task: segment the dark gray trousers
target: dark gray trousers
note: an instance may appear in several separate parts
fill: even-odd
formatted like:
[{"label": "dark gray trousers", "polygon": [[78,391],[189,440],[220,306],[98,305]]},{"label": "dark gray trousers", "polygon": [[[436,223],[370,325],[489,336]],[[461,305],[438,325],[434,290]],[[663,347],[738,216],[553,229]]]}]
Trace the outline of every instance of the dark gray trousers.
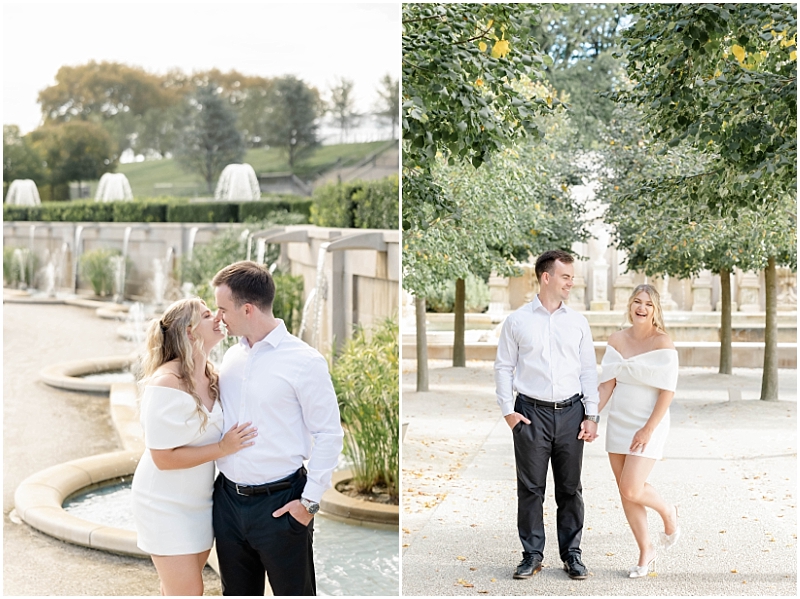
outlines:
[{"label": "dark gray trousers", "polygon": [[543,519],[543,505],[548,467],[548,463],[552,463],[557,509],[557,530],[560,556],[563,561],[571,554],[581,555],[580,544],[584,520],[584,508],[580,481],[584,441],[577,439],[585,411],[581,401],[576,401],[562,410],[530,403],[517,396],[514,410],[532,421],[530,425],[520,422],[512,430],[514,443],[517,475],[518,517],[518,529],[524,552],[543,558],[545,542],[545,531]]}]

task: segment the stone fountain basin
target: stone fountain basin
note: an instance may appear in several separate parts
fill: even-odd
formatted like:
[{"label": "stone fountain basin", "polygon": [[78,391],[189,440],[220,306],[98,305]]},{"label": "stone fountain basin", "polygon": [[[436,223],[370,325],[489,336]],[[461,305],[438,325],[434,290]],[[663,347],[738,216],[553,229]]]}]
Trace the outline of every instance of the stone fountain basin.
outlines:
[{"label": "stone fountain basin", "polygon": [[108,381],[93,381],[80,378],[85,375],[119,371],[128,369],[135,361],[137,357],[134,353],[126,356],[115,356],[85,360],[79,360],[59,363],[46,367],[40,371],[40,378],[44,383],[57,388],[68,390],[110,394],[112,382]]}]

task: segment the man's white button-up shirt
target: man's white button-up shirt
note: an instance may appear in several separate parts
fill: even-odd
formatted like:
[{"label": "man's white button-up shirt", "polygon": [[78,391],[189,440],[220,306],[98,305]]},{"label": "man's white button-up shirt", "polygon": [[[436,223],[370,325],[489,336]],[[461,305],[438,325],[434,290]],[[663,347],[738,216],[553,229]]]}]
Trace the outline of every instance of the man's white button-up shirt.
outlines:
[{"label": "man's white button-up shirt", "polygon": [[341,451],[343,435],[337,401],[326,361],[321,354],[287,331],[285,324],[279,319],[279,325],[263,339],[250,346],[245,337],[227,351],[220,368],[220,387],[225,432],[235,424],[251,421],[259,429],[254,445],[217,460],[217,467],[230,480],[238,484],[257,485],[272,482],[291,475],[307,461],[308,479],[302,496],[317,503],[331,484],[331,477]]},{"label": "man's white button-up shirt", "polygon": [[498,345],[495,364],[496,398],[504,416],[514,412],[514,390],[532,398],[550,401],[561,401],[583,392],[586,414],[593,415],[598,414],[597,366],[591,331],[587,320],[584,316],[563,304],[551,314],[542,304],[537,295],[532,301],[509,315],[503,325]]}]

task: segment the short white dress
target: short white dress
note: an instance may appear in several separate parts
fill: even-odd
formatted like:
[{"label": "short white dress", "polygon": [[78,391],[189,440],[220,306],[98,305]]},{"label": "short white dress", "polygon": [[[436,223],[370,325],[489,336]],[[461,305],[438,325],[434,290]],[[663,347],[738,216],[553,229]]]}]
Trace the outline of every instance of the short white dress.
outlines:
[{"label": "short white dress", "polygon": [[205,411],[208,418],[206,427],[201,431],[201,421],[194,398],[184,391],[160,386],[147,386],[144,391],[140,409],[146,449],[136,469],[132,483],[133,511],[136,526],[138,547],[149,554],[165,556],[200,553],[211,548],[213,540],[212,515],[212,497],[215,468],[213,461],[190,468],[173,470],[159,470],[153,461],[150,449],[168,449],[184,446],[200,446],[216,443],[223,437],[223,415],[220,402],[216,401],[211,412]]},{"label": "short white dress", "polygon": [[657,349],[625,359],[613,346],[608,345],[601,364],[602,371],[598,381],[603,382],[616,378],[616,384],[609,406],[606,428],[606,452],[613,453],[635,455],[655,459],[661,459],[670,425],[669,410],[654,431],[643,452],[631,452],[630,447],[634,435],[649,420],[661,389],[675,392],[678,378],[678,355],[676,349]]}]

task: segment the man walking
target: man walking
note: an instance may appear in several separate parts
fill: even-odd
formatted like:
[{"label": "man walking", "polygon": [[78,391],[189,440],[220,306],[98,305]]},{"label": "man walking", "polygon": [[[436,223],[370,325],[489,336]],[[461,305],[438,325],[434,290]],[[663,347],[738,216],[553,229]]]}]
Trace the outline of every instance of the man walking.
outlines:
[{"label": "man walking", "polygon": [[587,579],[588,571],[581,559],[580,544],[584,519],[584,509],[580,479],[584,441],[592,442],[597,435],[598,403],[596,360],[590,328],[585,317],[566,306],[574,277],[573,256],[566,252],[553,249],[542,254],[536,262],[535,271],[541,289],[533,301],[517,310],[507,318],[502,328],[495,365],[495,374],[497,401],[513,435],[517,475],[518,513],[518,530],[523,549],[523,558],[513,576],[518,579],[528,578],[540,571],[545,543],[543,508],[548,462],[552,463],[557,509],[557,526],[560,557],[569,576],[575,579]]},{"label": "man walking", "polygon": [[220,392],[226,431],[236,422],[253,422],[260,434],[254,446],[216,461],[221,474],[216,479],[213,497],[213,520],[223,595],[264,595],[265,570],[275,595],[316,595],[316,587],[312,547],[314,514],[318,511],[320,498],[331,483],[331,477],[341,451],[343,438],[338,405],[325,359],[318,352],[288,332],[283,321],[275,318],[271,310],[276,288],[268,270],[255,262],[241,261],[224,268],[212,279],[218,311],[215,319],[223,321],[231,335],[241,336],[240,342],[227,351],[220,368]]}]

